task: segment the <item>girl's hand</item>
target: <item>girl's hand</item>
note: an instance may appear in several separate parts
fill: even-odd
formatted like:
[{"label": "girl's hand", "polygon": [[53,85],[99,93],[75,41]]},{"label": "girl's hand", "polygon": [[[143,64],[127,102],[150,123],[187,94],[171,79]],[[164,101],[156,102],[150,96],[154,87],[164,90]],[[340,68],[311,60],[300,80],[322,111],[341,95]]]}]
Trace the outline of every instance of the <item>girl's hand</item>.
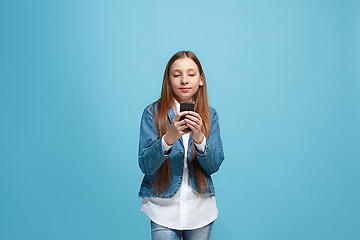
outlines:
[{"label": "girl's hand", "polygon": [[189,111],[185,111],[178,113],[174,118],[170,127],[164,136],[163,135],[165,142],[169,145],[171,145],[178,139],[183,135],[190,132],[185,130],[188,126],[186,124],[186,117],[184,120],[180,121],[179,122],[180,117],[190,113]]},{"label": "girl's hand", "polygon": [[197,113],[193,111],[188,111],[189,114],[188,115],[187,114],[185,119],[186,125],[188,128],[189,126],[192,131],[192,137],[194,141],[198,144],[199,144],[203,141],[204,135],[201,130],[202,126],[202,120],[201,116]]}]

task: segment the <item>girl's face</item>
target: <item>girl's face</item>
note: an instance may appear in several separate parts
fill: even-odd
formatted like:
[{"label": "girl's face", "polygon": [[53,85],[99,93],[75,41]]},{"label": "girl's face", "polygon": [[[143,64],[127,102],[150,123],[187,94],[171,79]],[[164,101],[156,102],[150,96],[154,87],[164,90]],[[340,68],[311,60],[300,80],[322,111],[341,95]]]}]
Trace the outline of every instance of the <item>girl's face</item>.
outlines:
[{"label": "girl's face", "polygon": [[200,75],[198,68],[195,62],[189,58],[185,57],[177,60],[171,65],[169,73],[170,75],[170,81],[172,89],[175,94],[175,97],[178,102],[193,102],[193,97],[196,93],[198,91],[199,87],[203,85],[203,76]]}]

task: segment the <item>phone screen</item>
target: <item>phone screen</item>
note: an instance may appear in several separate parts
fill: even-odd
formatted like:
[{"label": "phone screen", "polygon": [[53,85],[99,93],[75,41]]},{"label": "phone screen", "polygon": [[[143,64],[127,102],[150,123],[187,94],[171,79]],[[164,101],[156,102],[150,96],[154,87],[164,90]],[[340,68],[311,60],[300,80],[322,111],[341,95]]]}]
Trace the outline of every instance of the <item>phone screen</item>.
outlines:
[{"label": "phone screen", "polygon": [[[180,112],[185,111],[194,111],[195,109],[195,104],[192,102],[181,102],[180,105]],[[183,121],[181,120],[185,119],[185,116],[183,116],[178,120]],[[184,129],[187,131],[191,131],[191,129],[189,128]]]}]

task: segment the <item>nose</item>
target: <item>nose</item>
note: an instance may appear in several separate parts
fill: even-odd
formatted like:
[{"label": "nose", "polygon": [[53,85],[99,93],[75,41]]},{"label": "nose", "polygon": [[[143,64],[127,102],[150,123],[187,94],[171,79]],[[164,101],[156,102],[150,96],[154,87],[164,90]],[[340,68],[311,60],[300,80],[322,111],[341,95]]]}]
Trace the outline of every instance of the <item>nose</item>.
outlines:
[{"label": "nose", "polygon": [[188,82],[188,80],[185,74],[181,79],[181,84],[187,84]]}]

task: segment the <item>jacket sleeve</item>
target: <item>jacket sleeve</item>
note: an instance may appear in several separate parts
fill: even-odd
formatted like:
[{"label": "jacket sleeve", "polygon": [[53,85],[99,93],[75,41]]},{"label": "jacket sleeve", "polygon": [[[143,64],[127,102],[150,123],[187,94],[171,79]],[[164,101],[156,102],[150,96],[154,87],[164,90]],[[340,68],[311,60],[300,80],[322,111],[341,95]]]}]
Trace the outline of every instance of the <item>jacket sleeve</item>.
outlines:
[{"label": "jacket sleeve", "polygon": [[152,175],[156,173],[156,172],[169,155],[165,155],[162,148],[161,139],[158,135],[156,129],[154,120],[154,116],[150,109],[149,105],[143,112],[141,120],[140,129],[139,147],[138,156],[139,166],[142,172],[147,175]]},{"label": "jacket sleeve", "polygon": [[206,144],[204,152],[202,152],[195,148],[196,155],[199,162],[203,170],[206,175],[210,175],[216,172],[219,168],[223,161],[225,157],[224,156],[222,143],[220,135],[220,130],[218,122],[218,115],[215,109],[214,110],[213,117],[211,122],[210,133],[208,138]]}]

